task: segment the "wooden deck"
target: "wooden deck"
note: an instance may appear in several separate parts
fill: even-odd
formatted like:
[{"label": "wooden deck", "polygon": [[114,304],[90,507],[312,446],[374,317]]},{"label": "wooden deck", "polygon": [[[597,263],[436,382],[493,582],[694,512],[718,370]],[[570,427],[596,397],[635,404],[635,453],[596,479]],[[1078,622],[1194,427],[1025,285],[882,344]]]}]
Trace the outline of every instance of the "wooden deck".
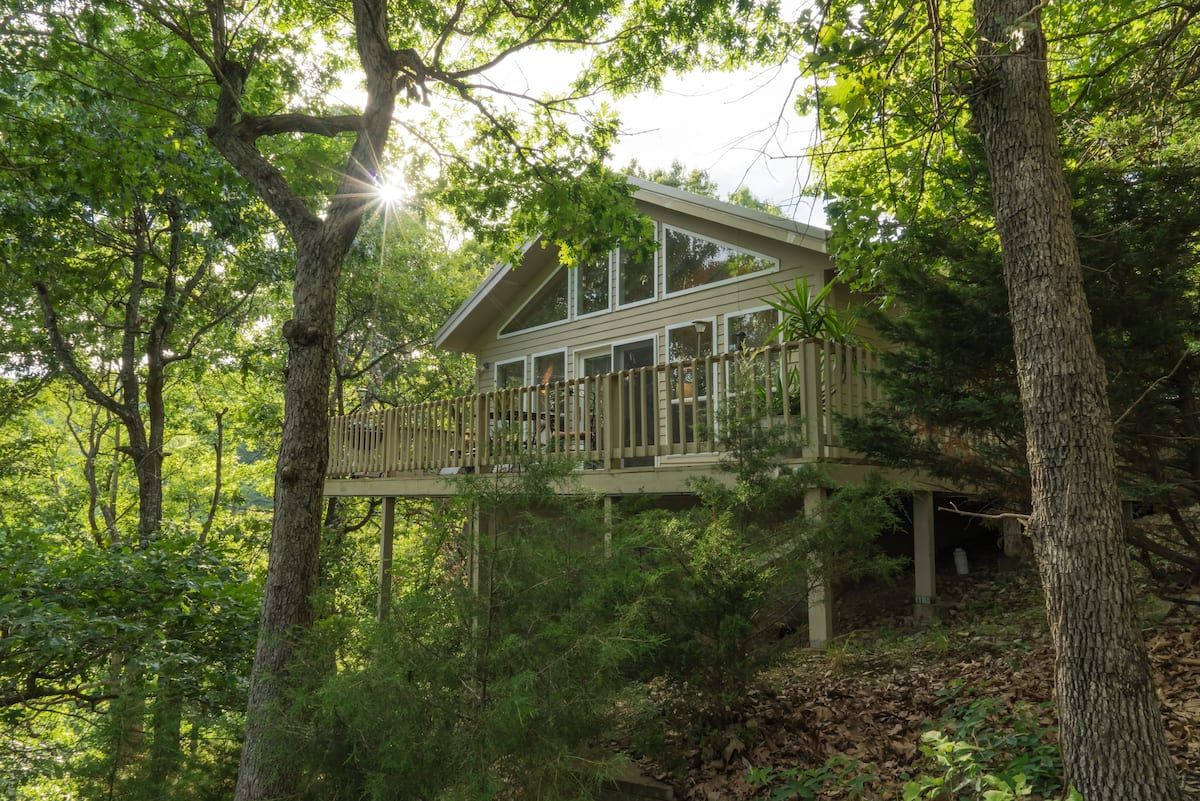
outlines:
[{"label": "wooden deck", "polygon": [[698,474],[713,474],[720,455],[723,413],[731,411],[763,425],[788,425],[800,431],[800,443],[789,462],[831,461],[858,472],[858,458],[842,445],[839,418],[859,416],[880,395],[871,375],[877,364],[877,355],[863,348],[810,339],[771,346],[745,353],[728,353],[539,385],[503,389],[421,404],[345,415],[332,419],[326,487],[327,495],[434,496],[453,494],[454,475],[504,472],[528,461],[551,454],[577,460],[583,488],[609,494],[686,491],[687,479]]}]

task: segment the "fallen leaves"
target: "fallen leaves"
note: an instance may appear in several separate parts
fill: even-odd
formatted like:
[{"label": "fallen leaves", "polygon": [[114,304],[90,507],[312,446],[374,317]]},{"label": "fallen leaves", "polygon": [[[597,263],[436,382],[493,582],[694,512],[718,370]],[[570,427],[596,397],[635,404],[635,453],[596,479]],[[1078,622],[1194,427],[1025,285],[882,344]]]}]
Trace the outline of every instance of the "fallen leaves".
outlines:
[{"label": "fallen leaves", "polygon": [[[1050,740],[1057,722],[1051,705],[1053,656],[1032,577],[1021,575],[979,581],[976,577],[943,583],[942,623],[939,628],[894,634],[885,615],[854,644],[829,655],[796,650],[761,678],[760,685],[747,699],[737,722],[722,730],[719,751],[681,742],[679,732],[667,733],[668,749],[686,758],[686,768],[672,772],[644,757],[637,760],[651,774],[669,777],[681,798],[702,801],[727,801],[770,797],[767,788],[751,786],[745,779],[749,768],[814,768],[835,754],[870,763],[877,777],[865,782],[854,798],[897,798],[906,778],[921,767],[918,746],[922,731],[943,714],[952,696],[960,701],[988,695],[1006,709],[1033,704],[1039,725],[1050,728]],[[1159,687],[1168,742],[1190,794],[1200,799],[1200,663],[1194,621],[1179,616],[1148,631],[1147,643]]]}]

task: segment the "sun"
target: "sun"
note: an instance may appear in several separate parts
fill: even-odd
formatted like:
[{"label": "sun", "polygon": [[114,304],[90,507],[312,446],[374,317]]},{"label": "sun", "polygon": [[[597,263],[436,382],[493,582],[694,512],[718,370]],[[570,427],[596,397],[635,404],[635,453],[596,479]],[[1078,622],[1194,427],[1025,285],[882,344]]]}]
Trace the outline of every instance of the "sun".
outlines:
[{"label": "sun", "polygon": [[376,180],[375,193],[380,204],[388,208],[394,208],[405,204],[409,199],[409,190],[400,176],[393,172],[381,172]]}]

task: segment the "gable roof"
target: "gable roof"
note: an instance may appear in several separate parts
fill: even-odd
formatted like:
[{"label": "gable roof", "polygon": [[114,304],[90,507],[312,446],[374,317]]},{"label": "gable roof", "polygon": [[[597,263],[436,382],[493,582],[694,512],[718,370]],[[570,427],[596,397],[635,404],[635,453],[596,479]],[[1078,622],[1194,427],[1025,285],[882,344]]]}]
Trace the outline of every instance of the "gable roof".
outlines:
[{"label": "gable roof", "polygon": [[[633,199],[647,205],[670,210],[819,252],[824,253],[828,229],[807,224],[626,175],[626,181],[634,189]],[[504,310],[512,309],[536,269],[517,269],[512,262],[497,264],[467,299],[435,334],[434,343],[438,347],[462,351],[469,347],[483,326]],[[518,264],[523,264],[551,251],[534,246],[542,243],[539,236],[531,240],[522,247]]]}]

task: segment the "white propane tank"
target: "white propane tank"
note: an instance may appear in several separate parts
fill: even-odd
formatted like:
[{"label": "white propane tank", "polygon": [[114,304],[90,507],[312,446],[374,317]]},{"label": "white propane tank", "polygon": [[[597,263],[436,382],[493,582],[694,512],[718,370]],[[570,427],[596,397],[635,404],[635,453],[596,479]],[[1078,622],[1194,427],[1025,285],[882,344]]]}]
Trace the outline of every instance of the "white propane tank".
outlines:
[{"label": "white propane tank", "polygon": [[969,575],[969,565],[966,552],[961,548],[956,548],[953,553],[957,575]]}]

